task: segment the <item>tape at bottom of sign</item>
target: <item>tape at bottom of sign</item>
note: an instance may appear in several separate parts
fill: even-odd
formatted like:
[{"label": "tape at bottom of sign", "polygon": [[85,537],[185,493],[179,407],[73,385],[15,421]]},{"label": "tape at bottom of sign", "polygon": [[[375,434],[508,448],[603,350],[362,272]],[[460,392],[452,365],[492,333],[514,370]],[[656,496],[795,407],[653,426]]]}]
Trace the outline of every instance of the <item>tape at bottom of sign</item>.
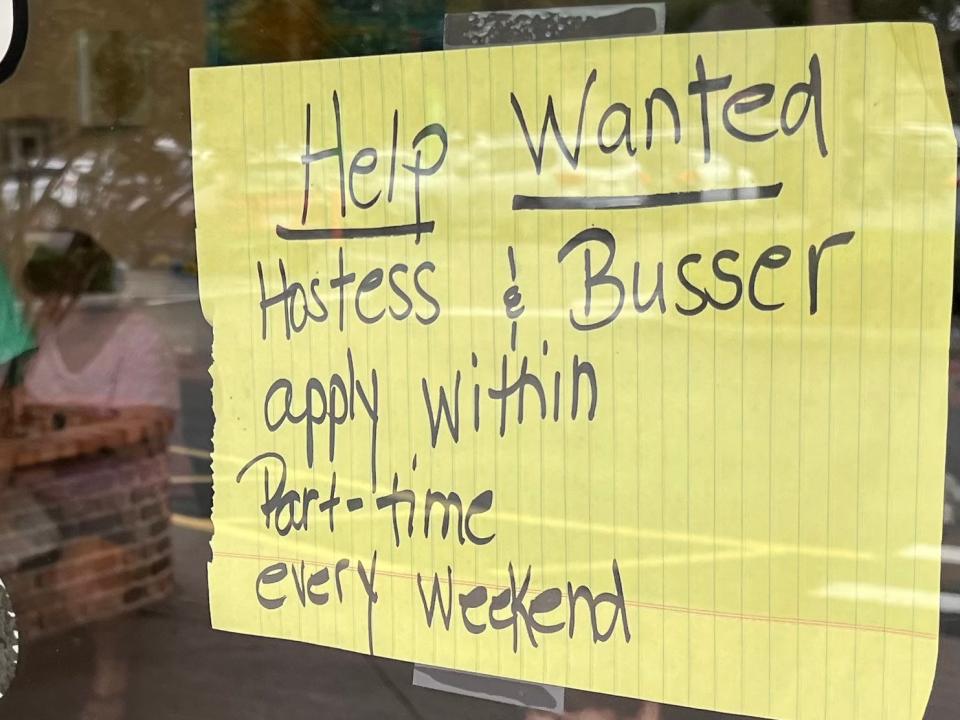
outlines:
[{"label": "tape at bottom of sign", "polygon": [[560,713],[564,712],[564,688],[555,686],[509,679],[475,673],[439,668],[427,665],[414,664],[413,682],[415,686],[444,691],[509,704]]}]

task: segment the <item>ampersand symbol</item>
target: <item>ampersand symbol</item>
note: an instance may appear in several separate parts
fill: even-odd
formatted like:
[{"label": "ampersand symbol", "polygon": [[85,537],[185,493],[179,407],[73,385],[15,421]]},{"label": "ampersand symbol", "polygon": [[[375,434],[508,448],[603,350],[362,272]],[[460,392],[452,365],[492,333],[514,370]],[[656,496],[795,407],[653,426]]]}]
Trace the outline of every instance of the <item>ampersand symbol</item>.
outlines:
[{"label": "ampersand symbol", "polygon": [[507,250],[512,285],[507,288],[503,295],[503,300],[506,316],[512,321],[511,330],[511,349],[516,351],[517,319],[525,312],[525,307],[522,303],[522,294],[519,287],[516,283],[517,275],[517,270],[513,246],[509,246]]}]

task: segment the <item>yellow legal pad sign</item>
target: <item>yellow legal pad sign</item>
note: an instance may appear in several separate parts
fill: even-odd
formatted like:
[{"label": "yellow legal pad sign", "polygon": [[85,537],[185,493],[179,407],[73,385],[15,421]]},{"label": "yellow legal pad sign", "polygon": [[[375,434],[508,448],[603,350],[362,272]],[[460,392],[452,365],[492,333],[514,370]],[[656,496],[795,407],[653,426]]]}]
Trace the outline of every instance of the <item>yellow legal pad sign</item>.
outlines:
[{"label": "yellow legal pad sign", "polygon": [[934,32],[926,25],[878,24],[636,38],[200,70],[191,79],[201,299],[214,331],[215,503],[209,599],[214,627],[496,675],[738,713],[783,718],[921,718],[936,664],[956,154]]}]

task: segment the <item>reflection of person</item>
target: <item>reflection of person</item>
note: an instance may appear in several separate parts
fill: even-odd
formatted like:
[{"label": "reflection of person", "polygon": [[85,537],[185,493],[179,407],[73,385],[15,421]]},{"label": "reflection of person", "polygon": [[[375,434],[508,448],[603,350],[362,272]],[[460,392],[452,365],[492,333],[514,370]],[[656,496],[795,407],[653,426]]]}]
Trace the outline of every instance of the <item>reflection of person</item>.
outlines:
[{"label": "reflection of person", "polygon": [[[7,487],[0,478],[0,573],[5,572],[33,554],[49,550],[47,543],[55,540],[56,534],[50,521],[28,493]],[[17,375],[17,365],[20,358],[34,347],[33,338],[23,317],[20,305],[4,271],[0,268],[0,435],[9,434],[13,421],[12,389]],[[19,643],[13,609],[2,577],[0,577],[0,699],[10,686],[16,669]]]},{"label": "reflection of person", "polygon": [[23,357],[34,348],[34,340],[22,312],[21,304],[15,295],[5,272],[0,268],[0,436],[10,435],[14,421],[14,387],[19,381]]},{"label": "reflection of person", "polygon": [[6,274],[0,269],[0,366],[5,370],[11,361],[30,350],[34,347],[33,338],[22,315],[19,303],[11,287]]},{"label": "reflection of person", "polygon": [[177,410],[179,398],[175,369],[162,335],[152,322],[142,314],[110,305],[78,302],[83,295],[108,292],[113,289],[113,259],[88,234],[74,232],[66,249],[59,253],[44,249],[36,252],[23,271],[27,288],[42,300],[37,323],[39,349],[27,371],[25,386],[28,401],[63,406],[85,406],[105,409],[144,406]]},{"label": "reflection of person", "polygon": [[[176,371],[162,334],[146,316],[108,301],[97,301],[97,297],[114,291],[114,263],[109,253],[83,232],[66,233],[66,245],[58,251],[47,246],[39,247],[24,269],[24,284],[40,301],[36,317],[37,351],[28,366],[24,382],[25,402],[58,408],[78,407],[97,410],[158,409],[171,415],[178,408],[179,394]],[[80,716],[85,720],[118,720],[124,716],[128,672],[122,620],[103,621],[91,628],[94,651],[92,693]],[[103,537],[76,538],[63,550],[60,567],[67,568],[91,553],[111,561],[114,567],[125,568],[127,548],[111,539],[107,530]],[[82,586],[70,580],[71,587],[80,595],[116,593],[115,578],[97,576]],[[144,468],[129,470],[122,459],[101,458],[104,483],[125,472],[145,472]],[[89,463],[73,469],[88,482],[99,481]],[[70,466],[57,472],[71,473]]]}]

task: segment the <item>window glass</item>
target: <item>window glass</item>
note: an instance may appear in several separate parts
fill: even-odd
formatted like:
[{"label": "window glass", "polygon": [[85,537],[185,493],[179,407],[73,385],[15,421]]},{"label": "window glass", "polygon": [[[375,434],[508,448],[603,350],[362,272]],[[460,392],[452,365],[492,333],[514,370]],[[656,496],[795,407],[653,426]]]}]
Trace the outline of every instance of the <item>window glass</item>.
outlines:
[{"label": "window glass", "polygon": [[[453,0],[45,0],[30,4],[27,40],[19,61],[0,64],[0,150],[0,361],[4,383],[0,405],[0,720],[27,718],[57,720],[307,718],[539,718],[535,710],[413,686],[412,665],[310,645],[212,631],[206,577],[211,535],[213,416],[210,373],[212,333],[199,304],[188,72],[190,68],[439,50],[444,47],[444,14],[514,8],[517,2]],[[960,3],[944,0],[668,0],[664,5],[666,34],[863,21],[925,21],[936,28],[950,109],[960,124]],[[940,658],[927,718],[955,718],[960,695],[960,329],[955,320],[949,379],[949,427],[945,471]],[[567,714],[580,720],[707,718],[712,713],[567,690]],[[0,0],[10,28],[27,2]],[[524,0],[524,7],[552,7],[571,3]],[[20,56],[15,41],[9,41],[7,54]],[[954,311],[960,313],[960,294],[954,289]]]}]

